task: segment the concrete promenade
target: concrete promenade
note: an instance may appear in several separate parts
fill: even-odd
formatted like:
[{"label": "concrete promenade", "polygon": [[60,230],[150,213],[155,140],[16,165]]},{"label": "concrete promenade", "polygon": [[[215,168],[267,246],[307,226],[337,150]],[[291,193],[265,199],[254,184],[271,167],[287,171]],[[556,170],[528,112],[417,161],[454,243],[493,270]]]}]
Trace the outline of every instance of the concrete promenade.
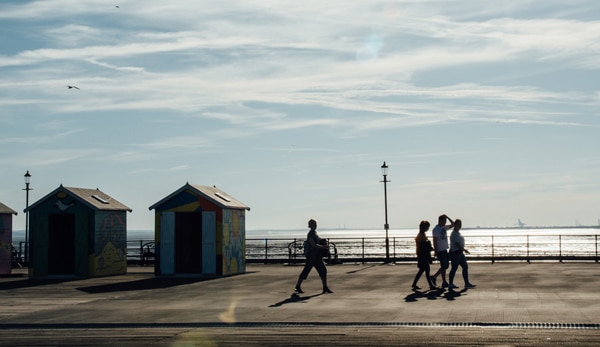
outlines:
[{"label": "concrete promenade", "polygon": [[[246,274],[216,279],[188,278],[155,278],[151,268],[129,267],[127,275],[88,279],[65,279],[33,280],[18,276],[0,277],[0,346],[315,346],[319,345],[340,346],[600,346],[600,263],[474,263],[470,265],[470,280],[478,286],[474,289],[463,290],[460,269],[455,282],[460,289],[414,292],[410,286],[417,269],[415,264],[346,264],[329,266],[329,284],[334,294],[322,294],[318,275],[313,271],[303,286],[304,294],[294,295],[293,287],[302,267],[283,265],[249,265]],[[426,288],[424,276],[419,283]]]}]

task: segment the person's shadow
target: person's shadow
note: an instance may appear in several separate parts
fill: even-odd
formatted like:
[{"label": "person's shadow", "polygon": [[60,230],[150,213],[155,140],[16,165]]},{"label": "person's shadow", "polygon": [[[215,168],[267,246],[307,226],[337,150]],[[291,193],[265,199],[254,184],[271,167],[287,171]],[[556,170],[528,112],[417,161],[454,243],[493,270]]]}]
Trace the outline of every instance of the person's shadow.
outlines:
[{"label": "person's shadow", "polygon": [[319,296],[324,294],[317,294],[306,296],[301,296],[297,293],[293,293],[290,297],[286,299],[271,305],[268,306],[271,307],[279,307],[285,304],[295,303],[299,303],[304,302],[314,297]]},{"label": "person's shadow", "polygon": [[436,300],[445,293],[443,289],[435,289],[433,290],[426,290],[422,291],[418,290],[413,290],[413,292],[404,297],[404,301],[409,302],[415,302],[420,300],[418,299]]},{"label": "person's shadow", "polygon": [[413,290],[413,293],[409,294],[404,298],[405,302],[416,302],[421,299],[432,300],[437,300],[443,297],[447,300],[455,300],[455,298],[460,296],[465,290],[458,292],[450,290],[451,291],[446,291],[440,288],[438,289],[421,291],[419,290]]},{"label": "person's shadow", "polygon": [[443,294],[446,300],[451,301],[456,300],[456,298],[461,297],[463,293],[467,293],[467,289],[463,289],[459,291],[451,290],[449,290]]}]

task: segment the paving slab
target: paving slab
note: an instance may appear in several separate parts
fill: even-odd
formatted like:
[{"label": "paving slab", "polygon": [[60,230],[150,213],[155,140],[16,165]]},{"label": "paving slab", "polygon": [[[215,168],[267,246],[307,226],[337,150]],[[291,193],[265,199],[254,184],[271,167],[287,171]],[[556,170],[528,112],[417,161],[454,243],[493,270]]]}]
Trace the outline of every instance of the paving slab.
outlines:
[{"label": "paving slab", "polygon": [[[304,294],[293,293],[293,287],[302,267],[298,265],[249,265],[245,274],[221,278],[181,278],[155,277],[151,267],[130,267],[126,275],[97,278],[57,279],[31,279],[15,276],[0,278],[0,346],[78,345],[165,346],[211,345],[215,346],[252,345],[277,346],[284,345],[313,346],[317,344],[359,346],[472,345],[519,346],[600,346],[600,263],[517,263],[470,263],[470,278],[478,287],[464,290],[461,281],[455,281],[459,288],[455,290],[412,291],[411,284],[417,269],[415,264],[345,264],[328,266],[329,284],[334,294],[321,294],[320,280],[314,271],[303,284]],[[419,285],[426,287],[423,277]]]}]

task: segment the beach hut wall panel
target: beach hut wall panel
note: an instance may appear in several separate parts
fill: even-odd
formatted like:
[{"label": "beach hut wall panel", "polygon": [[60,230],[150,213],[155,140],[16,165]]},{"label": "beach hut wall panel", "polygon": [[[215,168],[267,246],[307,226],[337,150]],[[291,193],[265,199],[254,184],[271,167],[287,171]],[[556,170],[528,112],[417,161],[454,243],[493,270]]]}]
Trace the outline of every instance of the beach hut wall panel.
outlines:
[{"label": "beach hut wall panel", "polygon": [[95,218],[93,252],[89,254],[90,276],[102,276],[127,273],[127,214],[123,211],[96,211]]},{"label": "beach hut wall panel", "polygon": [[245,211],[243,210],[228,209],[223,211],[223,243],[222,248],[224,253],[222,266],[224,274],[244,273],[246,265],[245,256]]},{"label": "beach hut wall panel", "polygon": [[126,240],[126,215],[131,209],[97,189],[92,189],[65,187],[61,186],[29,207],[30,221],[30,277],[65,276],[80,276],[93,277],[123,274],[127,271]]},{"label": "beach hut wall panel", "polygon": [[174,275],[191,274],[213,276],[219,276],[244,273],[246,268],[245,263],[245,212],[249,208],[216,187],[193,185],[188,183],[149,208],[155,211],[155,231],[156,253],[155,271],[157,275]]},{"label": "beach hut wall panel", "polygon": [[17,212],[0,202],[0,275],[10,275],[12,268],[12,235],[13,231],[12,227],[13,215],[17,215]]}]

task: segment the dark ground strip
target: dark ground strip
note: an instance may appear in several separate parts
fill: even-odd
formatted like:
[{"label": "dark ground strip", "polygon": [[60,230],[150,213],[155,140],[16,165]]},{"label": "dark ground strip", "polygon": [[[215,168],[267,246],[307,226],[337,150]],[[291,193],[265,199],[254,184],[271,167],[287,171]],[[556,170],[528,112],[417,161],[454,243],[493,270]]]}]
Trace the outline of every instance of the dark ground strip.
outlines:
[{"label": "dark ground strip", "polygon": [[373,328],[380,327],[406,327],[435,328],[439,327],[486,328],[527,329],[579,329],[600,330],[600,324],[570,323],[519,322],[460,322],[456,323],[404,322],[238,322],[229,324],[220,322],[205,322],[189,323],[182,322],[178,323],[74,323],[34,324],[22,323],[0,324],[0,330],[36,330],[59,329],[132,329],[161,328],[169,329],[212,328],[257,328],[330,327],[334,328],[339,327]]}]

